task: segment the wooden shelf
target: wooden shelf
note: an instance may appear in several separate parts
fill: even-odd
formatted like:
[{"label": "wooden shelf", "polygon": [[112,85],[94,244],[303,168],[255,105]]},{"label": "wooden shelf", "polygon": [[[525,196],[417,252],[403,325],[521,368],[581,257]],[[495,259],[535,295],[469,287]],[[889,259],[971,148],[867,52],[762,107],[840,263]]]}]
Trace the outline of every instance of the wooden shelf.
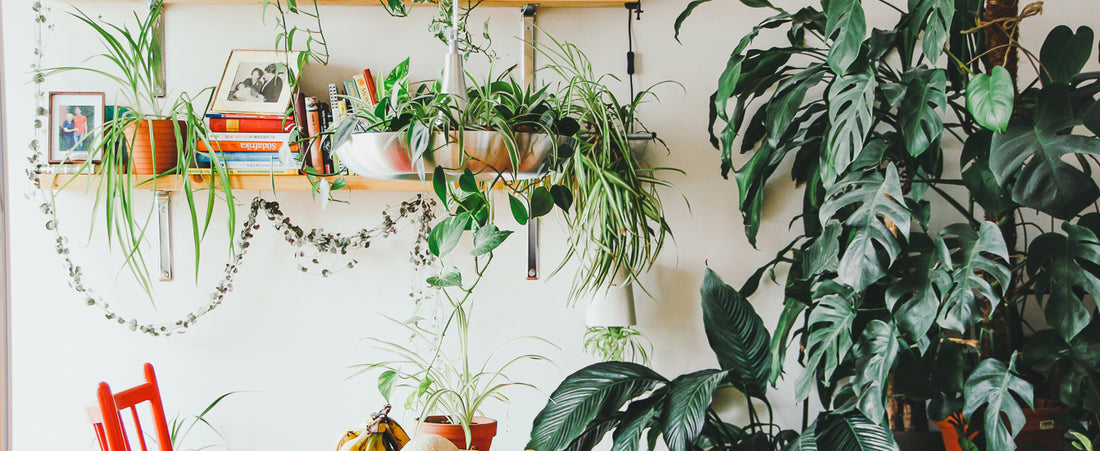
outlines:
[{"label": "wooden shelf", "polygon": [[[503,0],[485,0],[478,6],[497,7],[514,7],[518,8],[528,4],[536,4],[543,7],[591,8],[614,7],[623,7],[625,1],[593,0],[557,0],[535,1]],[[264,0],[165,0],[166,5],[176,4],[191,5],[226,4],[262,4]],[[325,5],[368,6],[381,6],[379,0],[316,0],[318,4]],[[411,4],[408,6],[430,6],[434,4]],[[110,0],[114,1],[135,1],[133,0]]]},{"label": "wooden shelf", "polygon": [[[308,191],[313,188],[305,175],[266,175],[258,174],[256,175],[230,175],[231,188],[236,191],[271,191],[273,182],[276,191]],[[402,191],[423,191],[432,189],[430,182],[373,179],[350,175],[345,177],[349,190]],[[41,174],[40,179],[40,187],[44,188],[78,190],[88,189],[93,191],[99,186],[101,175]],[[182,175],[160,177],[155,184],[155,190],[178,191],[182,188]],[[193,187],[200,188],[209,186],[209,176],[191,175]],[[138,180],[144,181],[134,187],[143,190],[154,190],[154,184],[152,180],[142,176],[134,176]],[[329,177],[330,182],[336,177]]]}]

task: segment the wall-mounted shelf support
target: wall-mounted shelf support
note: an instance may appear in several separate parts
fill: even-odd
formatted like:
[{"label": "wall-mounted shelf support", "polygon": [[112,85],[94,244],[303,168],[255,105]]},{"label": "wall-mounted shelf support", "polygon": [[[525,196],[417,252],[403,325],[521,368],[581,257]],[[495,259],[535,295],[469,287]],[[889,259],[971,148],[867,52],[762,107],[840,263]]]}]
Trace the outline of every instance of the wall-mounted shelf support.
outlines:
[{"label": "wall-mounted shelf support", "polygon": [[171,281],[173,277],[173,263],[171,229],[171,211],[170,207],[171,199],[171,192],[164,190],[158,190],[155,195],[158,214],[160,262],[159,277],[159,281]]},{"label": "wall-mounted shelf support", "polygon": [[[534,47],[536,43],[536,26],[535,22],[538,4],[531,3],[521,7],[523,34],[523,55],[522,70],[524,83],[529,87],[535,85],[535,61],[536,51]],[[537,280],[539,276],[539,218],[531,218],[528,222],[528,241],[527,280]]]},{"label": "wall-mounted shelf support", "polygon": [[[164,66],[165,44],[165,14],[164,9],[167,6],[162,6],[161,13],[157,16],[153,27],[151,55],[150,62],[154,73],[155,93],[157,97],[165,97],[167,89],[166,86],[166,78]],[[147,8],[152,9],[156,0],[145,0]]]}]

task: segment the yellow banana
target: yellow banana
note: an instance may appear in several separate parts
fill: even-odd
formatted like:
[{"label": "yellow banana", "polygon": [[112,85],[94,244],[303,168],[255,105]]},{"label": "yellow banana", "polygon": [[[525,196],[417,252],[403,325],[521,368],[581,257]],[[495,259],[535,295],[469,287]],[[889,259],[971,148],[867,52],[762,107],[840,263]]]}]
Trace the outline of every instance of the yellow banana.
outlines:
[{"label": "yellow banana", "polygon": [[388,436],[392,437],[397,445],[397,449],[401,449],[410,441],[410,437],[398,423],[391,418],[387,417],[385,421],[387,425]]},{"label": "yellow banana", "polygon": [[371,420],[359,427],[346,432],[337,445],[337,451],[400,451],[410,439],[408,435],[399,424],[388,416],[390,406],[386,405],[380,412],[373,414]]}]

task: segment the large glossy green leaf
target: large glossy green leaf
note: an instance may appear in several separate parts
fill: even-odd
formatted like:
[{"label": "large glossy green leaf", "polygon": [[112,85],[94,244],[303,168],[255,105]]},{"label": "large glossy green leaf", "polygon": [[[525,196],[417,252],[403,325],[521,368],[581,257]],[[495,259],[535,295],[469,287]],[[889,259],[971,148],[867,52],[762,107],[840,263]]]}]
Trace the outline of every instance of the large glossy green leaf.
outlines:
[{"label": "large glossy green leaf", "polygon": [[934,323],[941,301],[951,288],[950,262],[941,241],[935,241],[925,234],[915,233],[910,236],[909,243],[892,269],[901,277],[887,288],[885,299],[888,307],[892,310],[899,329],[913,342],[919,341]]},{"label": "large glossy green leaf", "polygon": [[[890,431],[869,420],[858,412],[851,412],[843,414],[827,412],[819,414],[814,423],[804,432],[802,437],[796,442],[799,446],[787,449],[800,451],[807,450],[850,451],[897,451],[898,447]],[[805,443],[812,441],[812,445]]]},{"label": "large glossy green leaf", "polygon": [[955,0],[909,0],[908,10],[915,15],[915,19],[924,23],[923,32],[924,30],[923,52],[929,63],[935,64],[942,53],[947,42],[949,30],[955,11]]},{"label": "large glossy green leaf", "polygon": [[1067,343],[1056,331],[1048,329],[1037,332],[1029,338],[1023,349],[1022,364],[1046,378],[1048,384],[1057,388],[1059,400],[1067,405],[1088,410],[1093,413],[1100,412],[1100,349],[1097,345],[1100,341],[1100,323],[1093,322],[1077,336]]},{"label": "large glossy green leaf", "polygon": [[858,58],[861,46],[867,32],[867,27],[864,11],[860,0],[831,0],[826,10],[826,37],[834,40],[829,48],[828,61],[831,70],[838,75],[847,74],[849,68]]},{"label": "large glossy green leaf", "polygon": [[661,376],[645,366],[627,362],[603,362],[588,366],[568,376],[551,395],[545,407],[539,412],[534,421],[530,440],[525,448],[537,451],[554,451],[561,450],[580,435],[590,423],[602,414],[613,413],[631,400],[668,381]]},{"label": "large glossy green leaf", "polygon": [[1066,222],[1062,226],[1065,235],[1054,232],[1047,233],[1035,238],[1028,247],[1028,273],[1036,285],[1035,291],[1040,295],[1046,295],[1045,315],[1047,320],[1061,335],[1064,340],[1069,341],[1088,325],[1092,316],[1084,304],[1085,296],[1091,296],[1094,300],[1100,297],[1100,280],[1095,271],[1096,265],[1100,263],[1100,239],[1088,228]]},{"label": "large glossy green leaf", "polygon": [[428,239],[429,249],[434,255],[442,257],[450,253],[457,245],[463,233],[470,225],[472,221],[472,215],[466,211],[455,216],[448,217],[443,220],[430,231]]},{"label": "large glossy green leaf", "polygon": [[607,433],[617,428],[621,424],[621,419],[616,415],[602,416],[589,423],[583,432],[574,439],[565,447],[560,451],[591,451],[603,438]]},{"label": "large glossy green leaf", "polygon": [[736,290],[723,282],[719,276],[707,268],[701,290],[704,327],[711,348],[716,354],[721,368],[729,372],[730,382],[749,396],[764,397],[771,364],[769,350],[770,337],[760,317],[749,302]]},{"label": "large glossy green leaf", "polygon": [[694,443],[702,430],[707,410],[710,406],[714,392],[721,381],[727,377],[728,372],[715,369],[706,369],[676,377],[669,385],[667,398],[661,418],[664,439],[670,451],[686,451],[694,448]]},{"label": "large glossy green leaf", "polygon": [[667,397],[668,385],[655,391],[644,399],[633,401],[622,416],[620,425],[616,429],[613,435],[613,442],[612,451],[637,451],[645,430],[659,425],[661,414],[664,409],[663,404]]},{"label": "large glossy green leaf", "polygon": [[758,230],[766,183],[783,159],[792,148],[801,144],[798,137],[808,129],[799,126],[815,113],[813,109],[806,109],[801,116],[795,116],[802,107],[806,92],[821,81],[824,74],[823,66],[817,64],[816,68],[810,68],[788,79],[781,83],[774,97],[768,104],[766,114],[768,137],[745,165],[738,169],[735,175],[739,193],[739,203],[750,244],[755,245],[756,230]]},{"label": "large glossy green leaf", "polygon": [[[977,303],[976,293],[986,299],[995,307],[999,304],[1001,297],[1011,278],[1011,273],[1008,267],[1008,253],[1002,234],[996,224],[987,221],[982,223],[978,232],[966,224],[954,224],[946,227],[939,235],[949,250],[953,267],[951,272],[952,288],[944,299],[936,323],[945,328],[961,332],[966,330],[973,324],[982,319]],[[992,279],[997,285],[991,284],[987,277]]]},{"label": "large glossy green leaf", "polygon": [[1014,178],[1012,193],[1013,200],[1023,206],[1034,208],[1061,219],[1071,218],[1100,197],[1100,190],[1089,174],[1065,161],[1070,158],[1079,155],[1100,155],[1100,139],[1063,133],[1068,129],[1081,123],[1074,116],[1072,108],[1073,103],[1070,89],[1064,85],[1054,85],[1043,89],[1039,96],[1035,114],[1036,122],[1010,125],[1005,133],[995,134],[992,140],[990,166],[999,183],[1007,184]]},{"label": "large glossy green leaf", "polygon": [[[674,36],[678,43],[680,42],[678,37],[683,23],[693,12],[697,7],[703,3],[709,2],[711,0],[692,0],[677,17],[674,23]],[[768,0],[740,0],[743,5],[756,8],[763,7],[767,7],[774,8]]]},{"label": "large glossy green leaf", "polygon": [[485,226],[480,227],[474,235],[474,248],[471,252],[472,256],[477,256],[485,254],[494,250],[509,236],[514,232],[510,231],[503,231],[498,229],[495,225],[490,224]]},{"label": "large glossy green leaf", "polygon": [[[1020,401],[1033,408],[1033,387],[1013,370],[1016,358],[1014,354],[1009,364],[992,358],[983,360],[967,380],[964,395],[966,400],[963,412],[966,421],[980,407],[985,406],[983,429],[987,444],[986,450],[1011,451],[1016,448],[1013,439],[1024,426],[1025,418]],[[1008,426],[1002,420],[1002,413],[1008,420]]]},{"label": "large glossy green leaf", "polygon": [[1015,93],[1011,77],[1008,71],[1002,66],[995,66],[989,74],[976,74],[969,82],[966,93],[966,101],[967,107],[977,123],[990,130],[1002,133],[1006,131],[1014,107]]},{"label": "large glossy green leaf", "polygon": [[909,154],[915,157],[920,155],[935,144],[937,149],[944,127],[940,115],[947,106],[946,85],[946,72],[942,69],[933,69],[917,68],[904,73],[902,79],[906,86],[906,91],[898,111],[900,131]]},{"label": "large glossy green leaf", "polygon": [[843,228],[840,221],[830,220],[825,225],[820,235],[813,240],[802,261],[802,272],[809,277],[831,271],[836,271],[839,265],[839,238]]},{"label": "large glossy green leaf", "polygon": [[863,150],[865,140],[872,126],[872,112],[875,98],[876,78],[869,73],[859,73],[836,78],[829,88],[827,95],[830,128],[827,135],[821,165],[822,180],[827,187],[833,184]]},{"label": "large glossy green leaf", "polygon": [[984,209],[987,214],[994,218],[1015,207],[1015,203],[1011,201],[1011,194],[1008,188],[997,182],[996,178],[989,166],[989,151],[992,137],[992,133],[986,129],[970,135],[967,139],[961,157],[961,167],[965,168],[962,173],[962,180],[970,192],[971,197]]},{"label": "large glossy green leaf", "polygon": [[1089,59],[1094,42],[1094,34],[1091,28],[1084,26],[1079,27],[1075,33],[1069,26],[1059,25],[1049,32],[1042,46],[1040,53],[1040,58],[1042,65],[1040,75],[1044,83],[1068,83],[1082,70]]},{"label": "large glossy green leaf", "polygon": [[806,304],[789,297],[784,302],[784,308],[781,314],[769,347],[771,358],[771,364],[769,380],[773,387],[775,387],[779,378],[782,374],[782,370],[788,346],[788,340],[792,329],[806,307]]},{"label": "large glossy green leaf", "polygon": [[894,322],[887,323],[877,319],[871,321],[864,329],[859,343],[854,347],[853,352],[856,362],[856,370],[851,382],[857,398],[856,406],[866,417],[879,424],[886,424],[885,408],[886,400],[886,386],[899,349],[898,330]]},{"label": "large glossy green leaf", "polygon": [[802,401],[807,398],[819,371],[825,384],[829,385],[833,374],[851,349],[853,345],[851,328],[856,315],[855,294],[850,287],[842,286],[831,280],[827,280],[818,285],[813,296],[819,300],[810,312],[808,323],[808,334],[806,344],[806,371],[796,382],[796,399]]},{"label": "large glossy green leaf", "polygon": [[[848,245],[842,252],[837,271],[837,281],[850,286],[857,290],[861,290],[885,275],[885,270],[897,257],[900,251],[898,239],[909,235],[911,215],[904,205],[899,176],[895,167],[889,165],[885,177],[874,171],[853,174],[828,189],[826,200],[819,213],[820,220],[824,223],[833,218],[837,219],[842,210],[854,209],[844,222],[849,229]],[[880,258],[880,250],[884,254],[885,259]]]}]

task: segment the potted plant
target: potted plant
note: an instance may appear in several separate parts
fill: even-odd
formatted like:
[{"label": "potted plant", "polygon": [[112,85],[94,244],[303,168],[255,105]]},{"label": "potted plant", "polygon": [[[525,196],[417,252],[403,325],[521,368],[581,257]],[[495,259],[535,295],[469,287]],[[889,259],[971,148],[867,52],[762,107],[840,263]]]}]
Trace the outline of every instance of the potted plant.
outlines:
[{"label": "potted plant", "polygon": [[[161,58],[155,36],[158,17],[163,13],[163,1],[152,2],[145,17],[134,14],[135,26],[108,23],[76,9],[71,15],[94,31],[105,48],[104,53],[92,56],[113,63],[114,72],[81,66],[68,66],[43,69],[40,75],[47,77],[64,72],[81,71],[101,75],[117,83],[119,90],[114,116],[94,133],[103,141],[102,163],[94,166],[89,159],[79,169],[80,174],[97,174],[96,206],[105,210],[105,227],[109,241],[118,243],[126,257],[126,264],[146,292],[151,295],[151,279],[140,245],[145,236],[152,217],[152,207],[145,213],[134,202],[133,187],[146,184],[156,190],[163,177],[177,175],[180,188],[184,193],[192,220],[197,273],[202,238],[210,223],[209,209],[215,208],[217,194],[223,195],[229,212],[227,224],[231,244],[235,230],[234,202],[228,177],[215,153],[210,177],[217,182],[204,187],[190,177],[184,176],[193,162],[198,140],[208,141],[208,129],[203,119],[205,109],[199,109],[192,103],[195,98],[183,92],[173,100],[161,100],[157,94],[156,70]],[[200,211],[194,198],[202,189],[207,191],[207,212]]]},{"label": "potted plant", "polygon": [[[532,385],[510,379],[506,373],[517,362],[546,359],[535,353],[502,358],[496,351],[484,363],[472,360],[469,338],[475,290],[493,259],[493,252],[512,232],[500,230],[488,221],[488,217],[477,214],[463,205],[487,205],[483,192],[477,189],[465,189],[473,184],[473,173],[465,172],[457,188],[451,188],[442,176],[432,181],[437,189],[447,193],[439,195],[452,213],[433,228],[428,240],[430,251],[440,258],[450,256],[467,230],[471,231],[474,246],[470,256],[474,261],[474,278],[465,282],[459,269],[453,266],[444,267],[439,274],[428,279],[428,284],[438,288],[444,304],[445,320],[441,327],[433,327],[424,319],[405,322],[390,319],[410,333],[414,343],[407,345],[375,338],[369,338],[379,348],[391,354],[393,359],[359,365],[359,374],[379,369],[378,390],[388,401],[394,388],[408,389],[405,407],[417,411],[417,430],[419,434],[433,434],[445,437],[461,449],[476,449],[488,451],[497,429],[497,421],[481,415],[484,402],[492,400],[507,401],[506,389]],[[509,342],[526,341],[547,341],[534,337],[525,337]]]},{"label": "potted plant", "polygon": [[[805,188],[799,235],[743,284],[741,295],[753,295],[764,273],[779,265],[787,267],[784,308],[772,341],[773,361],[782,362],[797,323],[806,371],[796,382],[798,400],[805,400],[815,387],[824,406],[835,414],[859,412],[880,426],[886,423],[886,391],[891,376],[899,392],[918,401],[930,400],[929,415],[936,421],[958,412],[965,424],[982,427],[975,440],[989,450],[1011,450],[1037,395],[1053,398],[1072,409],[1068,427],[1080,429],[1082,419],[1095,426],[1099,406],[1096,319],[1085,304],[1098,290],[1100,216],[1092,210],[1100,192],[1090,174],[1091,158],[1100,152],[1096,82],[1100,74],[1081,72],[1096,42],[1090,28],[1054,27],[1040,49],[1022,49],[1029,62],[1039,69],[1040,78],[1027,84],[1016,79],[1017,25],[1042,9],[1033,4],[1016,11],[1016,2],[968,0],[891,3],[898,19],[870,32],[859,0],[832,0],[824,12],[809,6],[792,13],[761,0],[742,0],[745,5],[777,11],[742,38],[730,56],[711,106],[712,143],[722,151],[722,173],[732,171],[735,148],[752,157],[735,172],[747,237],[754,243],[766,202],[764,188],[784,159],[793,159],[792,177]],[[755,37],[772,29],[785,30],[790,45],[763,49],[751,48]],[[1026,309],[1042,313],[1047,326],[1028,321]],[[677,19],[677,29],[702,1],[695,1]],[[959,161],[959,172],[944,169],[948,160]],[[783,370],[779,364],[772,371],[773,382]]]}]

